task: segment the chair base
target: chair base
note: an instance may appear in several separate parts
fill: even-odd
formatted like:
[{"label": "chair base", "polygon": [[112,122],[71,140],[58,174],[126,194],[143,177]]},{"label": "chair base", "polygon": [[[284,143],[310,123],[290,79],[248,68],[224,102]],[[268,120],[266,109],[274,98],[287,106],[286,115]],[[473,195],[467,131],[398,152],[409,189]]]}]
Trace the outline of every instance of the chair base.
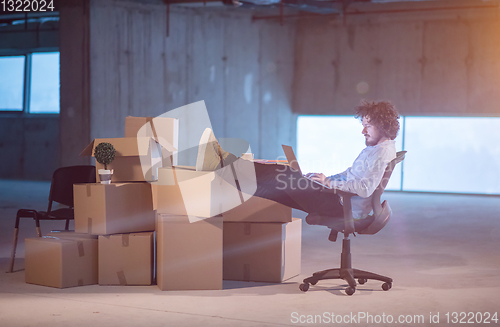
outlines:
[{"label": "chair base", "polygon": [[384,282],[382,289],[386,291],[392,287],[392,280],[391,278],[366,271],[352,268],[351,264],[350,241],[346,234],[342,244],[341,263],[341,267],[339,268],[329,269],[317,272],[315,272],[312,276],[305,278],[299,288],[301,291],[306,292],[309,288],[310,284],[315,285],[319,280],[332,279],[344,279],[349,285],[345,290],[347,295],[353,295],[357,287],[356,278],[359,284],[363,284],[370,280],[378,280]]},{"label": "chair base", "polygon": [[316,285],[320,280],[333,279],[343,279],[350,285],[345,290],[347,295],[353,295],[357,287],[356,278],[359,284],[365,284],[369,280],[378,280],[384,282],[382,289],[386,291],[392,287],[392,279],[388,277],[362,270],[349,268],[334,268],[316,272],[312,276],[305,278],[300,286],[300,290],[305,292],[309,289],[309,285]]}]

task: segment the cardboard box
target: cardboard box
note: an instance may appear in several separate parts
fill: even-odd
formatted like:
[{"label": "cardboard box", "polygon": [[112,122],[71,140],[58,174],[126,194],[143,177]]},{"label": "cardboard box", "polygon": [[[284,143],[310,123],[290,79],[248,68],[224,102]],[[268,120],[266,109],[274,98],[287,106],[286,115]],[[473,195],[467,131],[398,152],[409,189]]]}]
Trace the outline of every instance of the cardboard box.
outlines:
[{"label": "cardboard box", "polygon": [[[143,137],[139,138],[133,137],[128,138],[101,138],[95,139],[79,154],[82,156],[94,156],[95,147],[102,142],[106,142],[112,144],[116,150],[115,159],[106,167],[113,171],[111,182],[153,181],[157,180],[157,169],[163,166],[161,148],[160,144],[150,137]],[[98,170],[104,169],[104,165],[96,162],[96,178],[99,183],[100,180]]]},{"label": "cardboard box", "polygon": [[162,147],[162,158],[164,167],[178,164],[178,154],[177,150],[172,151],[168,150],[171,146],[178,150],[179,120],[175,118],[159,117],[154,118],[152,117],[133,117],[129,116],[125,118],[125,137],[150,137],[156,140]]},{"label": "cardboard box", "polygon": [[190,224],[188,216],[157,214],[157,285],[162,290],[222,290],[222,269],[223,221],[221,216],[203,219]]},{"label": "cardboard box", "polygon": [[122,233],[154,231],[155,225],[155,216],[152,205],[151,184],[144,182],[137,183],[128,183],[102,184],[98,183],[80,184],[74,184],[74,199],[75,231],[78,233],[86,233],[96,235],[102,235]]},{"label": "cardboard box", "polygon": [[97,264],[98,266],[97,253],[98,243],[97,239],[81,239],[75,238],[69,239],[63,239],[52,237],[42,237],[40,238],[28,238],[25,242],[26,247],[25,262],[25,281],[27,283],[60,288],[97,284],[98,279],[98,275]]},{"label": "cardboard box", "polygon": [[234,208],[222,214],[224,222],[228,221],[239,222],[292,222],[292,208],[270,200],[254,196],[248,199],[248,200]]},{"label": "cardboard box", "polygon": [[99,236],[85,233],[76,233],[75,231],[71,230],[54,230],[50,232],[45,236],[50,236],[58,238],[80,238],[97,239],[98,237]]},{"label": "cardboard box", "polygon": [[[240,192],[236,185],[236,180],[232,170],[231,165],[214,171],[196,171],[195,167],[181,166],[165,167],[158,170],[158,182],[152,183],[153,187],[153,195],[154,207],[158,213],[164,213],[174,215],[187,215],[195,217],[213,217],[234,208],[249,199],[256,187],[255,180],[249,179],[251,183],[240,181],[239,185],[241,189],[248,192]],[[242,160],[242,165],[250,165],[253,170],[253,162]]]},{"label": "cardboard box", "polygon": [[99,285],[151,285],[153,280],[153,266],[154,262],[153,257],[154,248],[153,237],[153,232],[146,232],[144,233],[135,233],[104,235],[100,235],[98,244],[99,254]]},{"label": "cardboard box", "polygon": [[223,275],[225,280],[230,280],[264,282],[273,282],[278,283],[300,274],[301,264],[301,219],[293,218],[293,222],[285,223],[257,223],[235,222],[224,222],[224,258]]}]

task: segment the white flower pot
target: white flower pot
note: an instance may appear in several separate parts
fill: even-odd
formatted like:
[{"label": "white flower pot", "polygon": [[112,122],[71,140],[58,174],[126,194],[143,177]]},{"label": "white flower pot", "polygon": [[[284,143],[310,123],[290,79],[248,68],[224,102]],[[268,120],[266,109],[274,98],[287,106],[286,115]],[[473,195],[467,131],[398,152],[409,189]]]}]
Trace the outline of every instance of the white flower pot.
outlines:
[{"label": "white flower pot", "polygon": [[99,169],[98,171],[101,183],[102,184],[109,184],[111,183],[111,179],[113,172],[113,170],[111,170]]}]

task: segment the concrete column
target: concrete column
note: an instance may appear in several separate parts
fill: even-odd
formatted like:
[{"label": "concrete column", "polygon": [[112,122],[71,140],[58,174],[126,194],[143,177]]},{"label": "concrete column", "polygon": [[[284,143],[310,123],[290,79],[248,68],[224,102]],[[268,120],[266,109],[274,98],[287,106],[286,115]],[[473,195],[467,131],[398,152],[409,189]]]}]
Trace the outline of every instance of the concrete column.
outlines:
[{"label": "concrete column", "polygon": [[67,0],[61,1],[60,16],[60,82],[61,86],[60,117],[60,160],[61,166],[65,166],[90,163],[90,157],[80,157],[79,154],[90,141],[90,67],[89,49],[90,45],[90,35],[89,31],[90,19],[89,12],[90,0]]}]

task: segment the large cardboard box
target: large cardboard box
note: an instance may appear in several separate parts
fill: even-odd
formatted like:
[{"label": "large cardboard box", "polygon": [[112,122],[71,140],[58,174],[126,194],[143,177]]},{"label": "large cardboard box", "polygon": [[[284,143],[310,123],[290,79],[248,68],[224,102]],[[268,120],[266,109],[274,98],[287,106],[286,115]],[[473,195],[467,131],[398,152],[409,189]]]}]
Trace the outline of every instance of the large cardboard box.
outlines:
[{"label": "large cardboard box", "polygon": [[[128,137],[126,138],[101,138],[95,139],[79,154],[82,156],[94,156],[95,147],[100,143],[104,142],[112,144],[116,150],[115,159],[106,167],[113,171],[111,182],[152,181],[157,180],[157,169],[163,166],[161,148],[160,144],[150,137]],[[100,182],[98,171],[100,169],[104,169],[104,165],[96,162],[96,179]]]},{"label": "large cardboard box", "polygon": [[28,238],[25,242],[26,247],[25,262],[25,281],[27,283],[60,288],[97,284],[98,278],[98,272],[97,268],[98,262],[97,255],[98,243],[97,239],[69,238],[65,239],[45,236],[40,238]]},{"label": "large cardboard box", "polygon": [[257,223],[235,222],[224,222],[224,262],[223,275],[225,280],[251,281],[262,282],[273,282],[278,283],[300,274],[301,264],[301,219],[293,218],[293,222],[285,223]]},{"label": "large cardboard box", "polygon": [[239,222],[292,222],[292,208],[270,200],[254,196],[253,196],[233,209],[232,209],[222,214],[224,222],[228,221]]},{"label": "large cardboard box", "polygon": [[178,154],[177,150],[171,151],[169,150],[172,145],[176,150],[178,147],[179,120],[175,118],[159,117],[133,117],[129,116],[125,118],[125,137],[150,137],[156,140],[162,147],[162,158],[164,167],[178,164]]},{"label": "large cardboard box", "polygon": [[102,184],[98,183],[80,184],[74,184],[74,199],[75,231],[78,233],[86,233],[96,235],[102,235],[122,233],[154,231],[155,225],[155,216],[152,205],[151,184],[144,182],[138,182],[136,183],[122,183]]},{"label": "large cardboard box", "polygon": [[153,280],[153,268],[154,260],[153,256],[154,252],[153,232],[145,232],[143,233],[135,233],[104,235],[100,235],[98,244],[99,252],[99,285],[151,285]]},{"label": "large cardboard box", "polygon": [[[239,183],[240,189],[248,192],[242,192],[238,190],[235,177],[231,165],[214,171],[196,171],[195,167],[183,166],[176,166],[174,167],[165,167],[158,170],[158,182],[152,183],[153,187],[153,195],[154,207],[158,213],[164,213],[174,215],[187,215],[195,217],[212,217],[223,213],[235,207],[248,200],[256,187],[255,179],[249,178],[250,183],[240,180]],[[249,168],[253,169],[253,162],[242,160],[240,167],[247,165],[252,165]]]},{"label": "large cardboard box", "polygon": [[188,216],[157,214],[157,285],[162,290],[217,290],[222,289],[222,281],[223,221],[221,216],[206,218],[190,224]]}]

